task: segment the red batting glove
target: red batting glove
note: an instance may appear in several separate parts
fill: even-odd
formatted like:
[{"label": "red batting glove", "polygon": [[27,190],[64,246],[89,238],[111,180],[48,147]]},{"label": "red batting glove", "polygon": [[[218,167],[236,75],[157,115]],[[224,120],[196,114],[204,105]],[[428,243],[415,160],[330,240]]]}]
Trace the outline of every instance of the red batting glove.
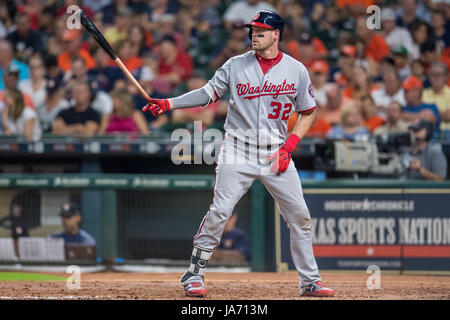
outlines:
[{"label": "red batting glove", "polygon": [[291,134],[290,136],[279,150],[270,156],[268,160],[274,160],[270,171],[279,175],[287,170],[290,162],[292,153],[297,145],[300,141],[300,139],[296,134]]},{"label": "red batting glove", "polygon": [[169,111],[170,109],[169,99],[153,99],[151,98],[147,100],[150,102],[145,106],[142,109],[143,112],[146,112],[148,109],[153,115],[153,116],[157,117],[163,113]]}]

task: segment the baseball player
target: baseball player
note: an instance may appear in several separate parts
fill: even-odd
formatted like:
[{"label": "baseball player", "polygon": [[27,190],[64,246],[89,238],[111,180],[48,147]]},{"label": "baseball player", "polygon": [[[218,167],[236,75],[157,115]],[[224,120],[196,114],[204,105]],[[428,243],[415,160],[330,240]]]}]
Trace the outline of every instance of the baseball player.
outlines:
[{"label": "baseball player", "polygon": [[[219,245],[224,226],[231,215],[236,204],[252,184],[255,179],[259,179],[276,201],[280,212],[289,227],[291,252],[300,282],[300,296],[334,296],[334,291],[324,285],[321,281],[312,246],[312,231],[310,213],[303,197],[301,183],[291,155],[297,145],[307,132],[314,120],[316,106],[313,89],[307,70],[303,64],[278,49],[284,29],[284,21],[276,12],[261,10],[254,15],[250,23],[246,24],[248,28],[253,50],[241,55],[230,58],[222,67],[218,69],[213,77],[204,87],[170,99],[149,99],[149,103],[142,110],[150,110],[155,117],[172,109],[200,106],[205,106],[218,99],[226,92],[230,93],[227,116],[224,128],[226,132],[218,157],[212,204],[203,219],[193,241],[193,249],[189,268],[180,279],[186,296],[205,297],[207,293],[204,283],[205,269],[214,249]],[[296,111],[300,116],[291,134],[286,139],[288,118]]]}]

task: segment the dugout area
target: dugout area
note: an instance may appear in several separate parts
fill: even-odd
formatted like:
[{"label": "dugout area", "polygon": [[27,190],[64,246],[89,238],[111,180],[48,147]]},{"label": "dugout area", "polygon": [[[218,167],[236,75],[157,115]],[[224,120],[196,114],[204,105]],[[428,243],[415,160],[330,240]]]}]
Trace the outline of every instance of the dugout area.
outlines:
[{"label": "dugout area", "polygon": [[[62,175],[52,174],[24,175],[4,175],[0,181],[1,218],[8,216],[9,203],[20,194],[32,214],[25,219],[31,237],[41,238],[61,228],[57,213],[60,202],[70,200],[80,203],[83,216],[83,228],[97,239],[96,256],[94,260],[76,260],[65,257],[64,261],[22,260],[19,255],[15,261],[0,261],[0,299],[37,299],[102,300],[119,299],[172,300],[185,299],[179,280],[188,262],[192,237],[211,202],[214,175],[138,175],[92,174]],[[314,246],[323,281],[337,292],[333,299],[450,299],[449,236],[447,204],[450,189],[448,183],[413,182],[406,185],[401,182],[386,184],[382,181],[372,182],[344,181],[322,182],[303,180],[303,186],[306,200],[310,208],[314,225]],[[301,299],[298,294],[298,279],[290,260],[288,242],[289,232],[262,184],[256,182],[237,205],[240,216],[238,226],[249,233],[252,241],[252,259],[247,263],[210,263],[205,280],[209,291],[207,299],[219,300],[236,299],[268,300]],[[73,264],[81,266],[80,289],[68,289],[66,267]],[[380,266],[379,288],[373,288],[373,270],[367,268],[374,265]],[[0,228],[0,238],[10,238],[10,229]],[[1,251],[3,257],[6,251],[2,246]]]},{"label": "dugout area", "polygon": [[[7,270],[18,264],[24,271],[44,265],[55,267],[73,264],[109,270],[151,272],[157,267],[178,268],[186,266],[192,249],[192,238],[211,204],[214,175],[141,175],[111,174],[34,174],[4,174],[0,182],[0,219],[2,223],[0,230],[0,267]],[[439,183],[390,181],[377,180],[351,181],[347,180],[317,181],[303,180],[304,195],[312,215],[314,249],[320,270],[365,270],[372,265],[377,265],[383,270],[402,271],[449,271],[450,259],[450,217],[447,209],[450,205],[450,185],[446,182]],[[256,180],[248,193],[240,200],[235,209],[239,213],[238,226],[251,237],[251,261],[211,263],[210,267],[223,267],[243,271],[264,272],[293,270],[289,249],[289,230],[277,211],[273,200],[260,182]],[[97,243],[93,251],[79,254],[80,250],[61,248],[61,243],[47,243],[46,236],[62,229],[58,212],[60,204],[72,200],[81,206],[82,228],[94,237]],[[14,239],[13,226],[27,230],[27,236]],[[19,219],[12,214],[12,206],[19,204],[24,212]]]}]

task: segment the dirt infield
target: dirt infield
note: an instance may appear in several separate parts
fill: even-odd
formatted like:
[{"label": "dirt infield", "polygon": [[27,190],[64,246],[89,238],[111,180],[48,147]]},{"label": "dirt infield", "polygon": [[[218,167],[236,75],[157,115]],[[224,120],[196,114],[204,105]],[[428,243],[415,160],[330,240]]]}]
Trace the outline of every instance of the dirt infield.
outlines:
[{"label": "dirt infield", "polygon": [[[99,273],[81,274],[81,289],[68,289],[65,282],[54,281],[48,282],[27,281],[9,282],[0,282],[0,299],[93,299],[110,300],[135,299],[156,300],[161,299],[168,300],[189,299],[183,295],[179,281],[181,273],[106,273]],[[342,273],[323,272],[322,277],[324,282],[336,291],[336,296],[330,299],[422,299],[450,299],[450,276],[396,275],[381,275],[381,288],[377,290],[369,290],[366,285],[368,274],[362,272]],[[293,272],[281,273],[211,273],[206,274],[206,285],[208,289],[208,299],[221,300],[279,300],[308,299],[299,296],[297,274]],[[325,299],[323,298],[308,298],[312,299]]]}]

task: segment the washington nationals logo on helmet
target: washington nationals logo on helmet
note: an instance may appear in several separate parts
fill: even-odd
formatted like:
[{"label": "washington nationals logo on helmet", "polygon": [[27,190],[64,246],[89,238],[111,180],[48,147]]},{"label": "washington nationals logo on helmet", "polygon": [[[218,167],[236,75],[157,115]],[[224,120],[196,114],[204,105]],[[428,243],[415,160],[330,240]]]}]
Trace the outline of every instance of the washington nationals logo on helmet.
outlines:
[{"label": "washington nationals logo on helmet", "polygon": [[252,21],[256,21],[259,17],[260,16],[260,12],[256,12],[252,18]]}]

